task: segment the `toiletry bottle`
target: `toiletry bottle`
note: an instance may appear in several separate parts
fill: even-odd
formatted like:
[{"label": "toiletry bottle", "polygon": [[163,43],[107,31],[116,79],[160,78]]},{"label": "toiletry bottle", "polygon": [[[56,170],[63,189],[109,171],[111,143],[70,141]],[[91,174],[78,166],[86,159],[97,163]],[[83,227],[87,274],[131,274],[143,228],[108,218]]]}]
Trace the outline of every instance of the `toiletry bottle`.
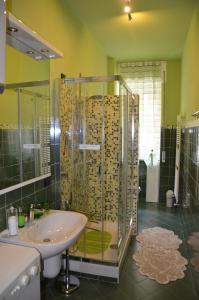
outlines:
[{"label": "toiletry bottle", "polygon": [[21,207],[19,207],[18,212],[18,227],[20,228],[24,227],[25,223],[25,216],[23,212]]},{"label": "toiletry bottle", "polygon": [[7,210],[7,223],[9,235],[17,235],[18,233],[18,216],[17,209],[12,206]]},{"label": "toiletry bottle", "polygon": [[42,208],[40,203],[37,203],[36,207],[34,211],[34,218],[37,219],[41,217],[43,215],[44,211]]},{"label": "toiletry bottle", "polygon": [[30,207],[29,221],[30,226],[33,222],[34,220],[34,204],[31,204]]},{"label": "toiletry bottle", "polygon": [[45,200],[43,206],[46,213],[50,212],[49,211],[49,204],[47,200]]}]

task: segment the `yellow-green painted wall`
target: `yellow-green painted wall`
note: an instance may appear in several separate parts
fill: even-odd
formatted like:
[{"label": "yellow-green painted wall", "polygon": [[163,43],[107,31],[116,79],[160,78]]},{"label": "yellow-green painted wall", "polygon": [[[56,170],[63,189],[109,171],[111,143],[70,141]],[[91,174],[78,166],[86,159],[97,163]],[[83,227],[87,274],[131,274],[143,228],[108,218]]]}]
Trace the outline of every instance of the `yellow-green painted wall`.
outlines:
[{"label": "yellow-green painted wall", "polygon": [[48,80],[50,77],[50,63],[48,60],[44,61],[37,61],[24,54],[13,48],[7,45],[6,46],[6,83],[11,83],[24,82],[31,81]]},{"label": "yellow-green painted wall", "polygon": [[101,75],[106,75],[107,71],[107,58],[101,47],[87,29],[73,14],[68,7],[65,0],[36,0],[32,1],[22,0],[12,0],[10,6],[13,14],[20,19],[26,24],[40,34],[44,38],[61,51],[63,52],[64,58],[53,60],[50,61],[50,75],[51,79],[58,78],[60,77],[60,73],[63,73],[70,77],[72,76],[78,77],[80,72],[82,76]]},{"label": "yellow-green painted wall", "polygon": [[181,60],[169,60],[171,61],[167,61],[166,73],[165,94],[165,124],[162,123],[163,126],[174,126],[176,125],[177,117],[180,111],[180,107],[181,87]]},{"label": "yellow-green painted wall", "polygon": [[[117,75],[117,64],[114,58],[110,57],[107,57],[107,75]],[[114,82],[109,82],[108,85],[108,90],[107,90],[109,95],[114,95],[115,93],[115,89],[116,83]]]},{"label": "yellow-green painted wall", "polygon": [[182,89],[181,110],[181,114],[185,116],[187,120],[193,120],[192,113],[199,110],[199,4],[197,4],[187,37],[186,42],[184,49],[182,63]]}]

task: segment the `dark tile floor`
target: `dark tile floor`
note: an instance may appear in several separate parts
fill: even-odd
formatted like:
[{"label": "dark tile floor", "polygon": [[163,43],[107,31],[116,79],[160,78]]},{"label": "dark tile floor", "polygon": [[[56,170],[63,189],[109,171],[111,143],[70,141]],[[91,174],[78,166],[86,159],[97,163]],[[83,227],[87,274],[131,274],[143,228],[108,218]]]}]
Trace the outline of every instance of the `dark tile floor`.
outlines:
[{"label": "dark tile floor", "polygon": [[[68,297],[62,295],[56,290],[54,280],[46,281],[42,289],[42,300],[59,300],[68,298],[71,300],[134,300],[198,300],[199,296],[197,296],[197,285],[199,286],[199,275],[191,269],[191,265],[189,264],[184,278],[168,284],[162,285],[140,274],[137,267],[132,259],[132,255],[136,249],[137,243],[135,239],[133,239],[130,244],[122,270],[119,284],[85,278],[81,278],[81,284],[79,289],[70,296]],[[183,255],[189,259],[191,255],[191,253],[186,243],[187,235],[185,227],[192,216],[186,215],[186,218],[183,217],[182,211],[178,208],[165,208],[161,206],[149,205],[141,204],[138,215],[139,223],[139,232],[144,228],[156,226],[160,226],[174,231],[184,241],[180,249],[180,250]]]}]

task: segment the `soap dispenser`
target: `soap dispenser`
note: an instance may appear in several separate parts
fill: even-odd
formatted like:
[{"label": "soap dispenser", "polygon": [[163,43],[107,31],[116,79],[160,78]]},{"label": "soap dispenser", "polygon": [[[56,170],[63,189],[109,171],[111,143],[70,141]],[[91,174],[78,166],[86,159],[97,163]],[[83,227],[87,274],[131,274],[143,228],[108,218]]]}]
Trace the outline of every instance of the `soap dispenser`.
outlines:
[{"label": "soap dispenser", "polygon": [[13,236],[18,234],[18,213],[17,209],[12,206],[6,211],[7,213],[7,223],[9,235]]}]

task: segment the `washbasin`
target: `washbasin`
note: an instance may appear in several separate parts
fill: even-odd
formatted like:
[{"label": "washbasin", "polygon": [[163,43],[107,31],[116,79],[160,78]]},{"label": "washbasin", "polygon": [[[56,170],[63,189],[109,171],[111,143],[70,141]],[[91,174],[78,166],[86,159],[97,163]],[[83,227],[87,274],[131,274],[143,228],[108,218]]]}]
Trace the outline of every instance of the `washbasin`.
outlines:
[{"label": "washbasin", "polygon": [[[28,226],[19,230],[18,236],[9,236],[7,229],[0,233],[0,241],[2,242],[26,246],[36,248],[40,252],[41,256],[44,260],[44,267],[47,267],[44,271],[44,276],[52,278],[57,271],[61,266],[61,262],[60,260],[62,251],[63,251],[73,245],[78,238],[85,227],[87,221],[87,217],[81,213],[70,211],[52,210],[46,215],[44,215],[40,220],[35,220],[31,226]],[[47,276],[48,266],[52,265],[51,268],[55,271],[52,276]],[[58,267],[54,266],[58,264]]]}]

